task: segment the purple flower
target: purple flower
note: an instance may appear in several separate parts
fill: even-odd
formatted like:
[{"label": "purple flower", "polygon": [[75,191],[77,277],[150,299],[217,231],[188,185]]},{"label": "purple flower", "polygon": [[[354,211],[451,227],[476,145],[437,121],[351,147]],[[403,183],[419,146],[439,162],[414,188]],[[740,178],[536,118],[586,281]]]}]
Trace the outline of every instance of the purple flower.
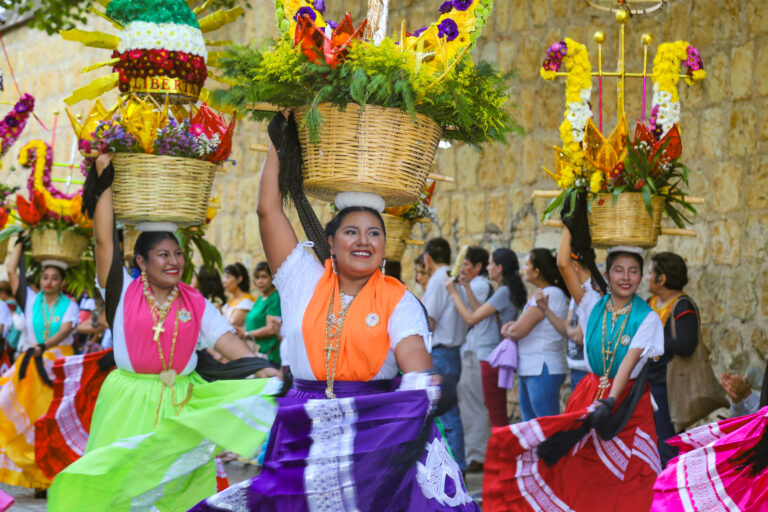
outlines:
[{"label": "purple flower", "polygon": [[329,19],[325,19],[326,24],[332,29],[330,30],[335,30],[338,25],[338,23],[334,21]]},{"label": "purple flower", "polygon": [[303,6],[299,9],[293,19],[298,21],[299,16],[309,16],[313,22],[316,20],[317,16],[316,12],[310,7]]},{"label": "purple flower", "polygon": [[449,18],[445,18],[438,26],[438,37],[446,37],[447,41],[451,41],[455,39],[459,34],[459,30],[457,25],[455,21]]},{"label": "purple flower", "polygon": [[427,27],[421,27],[412,33],[412,36],[418,38],[423,32],[427,30]]},{"label": "purple flower", "polygon": [[440,6],[439,11],[442,14],[446,14],[450,12],[454,8],[454,4],[453,0],[450,0],[446,1]]},{"label": "purple flower", "polygon": [[474,0],[453,0],[453,4],[455,8],[456,9],[460,11],[466,11],[472,5],[473,1]]},{"label": "purple flower", "polygon": [[324,0],[314,0],[313,5],[315,9],[316,10],[322,14],[325,12],[326,8]]}]

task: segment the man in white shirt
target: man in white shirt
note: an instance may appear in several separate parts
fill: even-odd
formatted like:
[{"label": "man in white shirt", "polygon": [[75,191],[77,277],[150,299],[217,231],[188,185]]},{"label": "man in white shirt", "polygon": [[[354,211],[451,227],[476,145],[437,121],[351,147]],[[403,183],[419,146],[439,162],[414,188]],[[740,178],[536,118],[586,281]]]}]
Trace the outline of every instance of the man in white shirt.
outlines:
[{"label": "man in white shirt", "polygon": [[[465,340],[466,325],[456,309],[452,299],[445,288],[446,279],[449,269],[451,250],[447,241],[441,238],[436,238],[428,241],[425,247],[424,260],[426,269],[431,275],[424,294],[423,302],[429,316],[430,329],[432,330],[432,349],[433,367],[443,376],[443,386],[455,389],[461,375],[461,362],[460,347]],[[458,405],[440,417],[448,444],[460,469],[465,472],[467,466],[464,453],[464,434]]]},{"label": "man in white shirt", "polygon": [[[496,315],[492,315],[468,328],[465,343],[461,349],[461,374],[457,391],[460,414],[465,435],[465,457],[470,470],[482,466],[485,459],[486,447],[490,436],[491,426],[483,392],[481,371],[478,350],[483,344],[498,343],[500,339],[499,326]],[[463,285],[461,291],[465,292],[467,285],[471,290],[474,301],[467,297],[466,303],[472,312],[489,299],[494,292],[487,275],[487,266],[489,259],[489,252],[479,246],[469,247],[460,268],[459,283]]]}]

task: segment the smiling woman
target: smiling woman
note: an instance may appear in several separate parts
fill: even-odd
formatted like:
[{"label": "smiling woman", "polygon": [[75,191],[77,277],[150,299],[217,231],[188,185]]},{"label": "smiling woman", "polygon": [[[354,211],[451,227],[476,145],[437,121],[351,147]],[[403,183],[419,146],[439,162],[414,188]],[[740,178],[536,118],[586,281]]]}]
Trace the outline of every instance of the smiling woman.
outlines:
[{"label": "smiling woman", "polygon": [[[343,192],[334,199],[339,212],[322,233],[330,249],[330,257],[321,263],[307,252],[298,239],[284,211],[277,179],[283,165],[274,146],[282,147],[288,122],[279,113],[268,129],[273,141],[262,169],[258,207],[261,238],[281,301],[283,343],[295,384],[280,404],[260,475],[209,498],[192,509],[197,512],[232,510],[236,503],[248,503],[250,510],[478,510],[467,493],[460,473],[430,415],[438,404],[439,392],[428,373],[433,364],[425,342],[429,330],[422,306],[401,282],[382,274],[385,251],[385,229],[381,214],[385,201],[371,193]],[[405,374],[399,388],[394,380],[400,370]]]},{"label": "smiling woman", "polygon": [[[102,191],[95,199],[94,227],[98,281],[105,299],[108,319],[113,332],[114,356],[117,369],[111,372],[101,388],[94,412],[85,455],[57,475],[49,496],[49,510],[123,511],[136,509],[184,510],[216,490],[216,470],[213,455],[224,449],[252,458],[263,442],[274,415],[274,401],[267,396],[278,390],[266,379],[207,381],[195,369],[206,360],[204,349],[214,348],[233,362],[227,368],[234,369],[226,378],[242,379],[254,373],[258,378],[279,375],[264,359],[255,358],[217,309],[193,288],[180,281],[186,261],[175,235],[164,226],[145,225],[134,246],[133,266],[141,277],[134,279],[122,268],[122,257],[115,244],[110,155],[101,155],[95,163]],[[252,427],[259,427],[261,432],[251,432]]]}]

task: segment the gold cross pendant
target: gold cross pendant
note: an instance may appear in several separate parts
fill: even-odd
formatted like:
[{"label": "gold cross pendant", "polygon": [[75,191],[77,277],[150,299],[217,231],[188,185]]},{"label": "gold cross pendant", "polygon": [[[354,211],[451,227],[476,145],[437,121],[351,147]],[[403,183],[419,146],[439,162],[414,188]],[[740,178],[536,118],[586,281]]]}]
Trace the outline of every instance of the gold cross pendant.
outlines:
[{"label": "gold cross pendant", "polygon": [[154,333],[154,337],[153,338],[156,343],[158,341],[161,334],[161,333],[165,332],[165,330],[162,324],[163,323],[159,323],[154,325],[153,329]]}]

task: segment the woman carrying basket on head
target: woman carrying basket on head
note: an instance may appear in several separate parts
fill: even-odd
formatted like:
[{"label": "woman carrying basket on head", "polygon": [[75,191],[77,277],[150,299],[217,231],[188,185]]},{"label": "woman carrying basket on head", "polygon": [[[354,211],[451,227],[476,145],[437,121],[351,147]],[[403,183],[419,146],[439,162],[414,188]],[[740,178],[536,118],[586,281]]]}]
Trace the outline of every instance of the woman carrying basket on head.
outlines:
[{"label": "woman carrying basket on head", "polygon": [[[658,317],[636,293],[642,274],[642,257],[632,248],[616,248],[608,253],[606,273],[611,292],[603,297],[590,287],[584,287],[570,264],[571,253],[582,253],[590,246],[585,202],[582,198],[572,217],[563,219],[566,224],[558,254],[558,263],[566,284],[577,304],[584,331],[585,351],[590,373],[582,379],[571,396],[564,414],[540,418],[493,431],[487,453],[483,494],[484,510],[492,512],[511,510],[550,510],[647,512],[651,503],[651,489],[660,469],[650,392],[645,380],[647,359],[663,353],[663,328]],[[594,277],[600,275],[591,261]]]},{"label": "woman carrying basket on head", "polygon": [[24,266],[19,267],[23,256],[22,243],[16,243],[8,262],[8,273],[12,290],[25,314],[26,322],[26,331],[36,344],[17,357],[16,363],[0,379],[0,481],[7,484],[38,489],[36,496],[43,497],[43,491],[50,486],[50,481],[35,463],[34,422],[46,413],[53,399],[52,366],[57,358],[73,355],[74,330],[79,322],[79,309],[77,303],[63,293],[66,262],[54,260],[43,260],[38,292],[27,286]]},{"label": "woman carrying basket on head", "polygon": [[[433,364],[425,343],[429,328],[421,305],[402,283],[381,273],[385,250],[385,231],[381,215],[385,202],[374,194],[342,193],[336,197],[337,214],[323,232],[314,217],[315,250],[322,255],[329,248],[331,256],[321,264],[300,243],[282,207],[283,195],[277,180],[293,179],[300,170],[295,159],[296,122],[277,115],[268,129],[272,140],[262,172],[258,206],[262,241],[281,301],[284,342],[295,384],[280,404],[260,475],[199,503],[192,511],[233,510],[237,504],[247,504],[247,510],[335,511],[370,510],[477,510],[466,490],[458,468],[441,437],[433,419],[439,393],[428,373]],[[301,192],[290,194],[304,216],[311,207]],[[405,374],[399,388],[393,381],[400,370]]]},{"label": "woman carrying basket on head", "polygon": [[[265,359],[255,358],[216,309],[198,291],[180,282],[186,261],[173,232],[174,226],[151,224],[142,228],[134,248],[134,264],[141,277],[134,279],[125,271],[115,239],[111,183],[113,171],[109,155],[101,155],[89,175],[86,208],[93,207],[97,276],[113,331],[115,369],[106,379],[97,400],[85,455],[56,476],[49,498],[49,511],[184,510],[217,489],[214,455],[224,449],[252,457],[263,442],[274,415],[274,405],[268,395],[280,389],[267,380],[218,380],[207,383],[196,370],[210,370],[206,379],[242,377],[255,373],[258,378],[277,375]],[[221,368],[207,358],[205,349],[213,347],[234,362]],[[165,231],[147,230],[159,227]]]}]

